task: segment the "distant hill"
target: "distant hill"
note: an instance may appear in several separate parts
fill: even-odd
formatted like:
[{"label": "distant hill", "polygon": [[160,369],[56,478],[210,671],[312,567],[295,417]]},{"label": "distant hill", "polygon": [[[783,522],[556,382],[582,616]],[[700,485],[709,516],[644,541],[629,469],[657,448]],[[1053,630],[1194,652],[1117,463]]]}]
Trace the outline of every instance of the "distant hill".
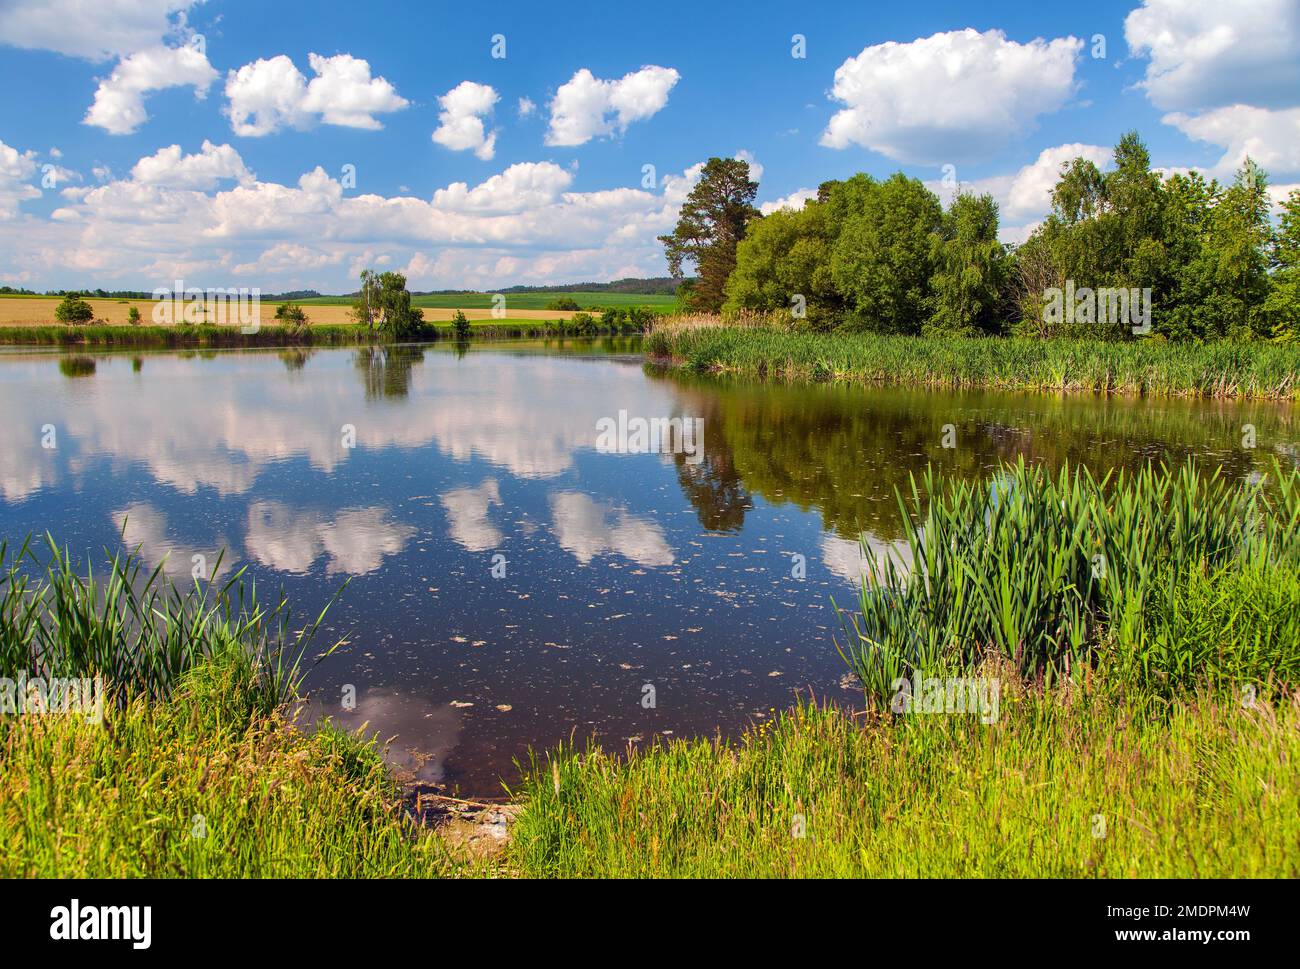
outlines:
[{"label": "distant hill", "polygon": [[591,282],[546,286],[515,286],[499,291],[505,293],[546,292],[609,292],[648,295],[674,295],[681,282],[671,277],[637,278],[630,277],[604,283]]},{"label": "distant hill", "polygon": [[317,298],[323,295],[314,290],[300,290],[271,295],[263,295],[260,299],[269,300],[297,300]]},{"label": "distant hill", "polygon": [[[34,296],[61,297],[69,295],[98,299],[119,299],[150,300],[154,298],[153,291],[125,290],[109,291],[102,289],[49,290],[42,294],[29,290],[0,285],[0,296]],[[301,300],[321,297],[320,293],[314,290],[301,290],[275,294],[261,294],[260,299],[270,301]]]},{"label": "distant hill", "polygon": [[[426,291],[412,291],[412,296],[453,296],[483,293],[534,294],[604,293],[669,297],[674,296],[681,281],[668,277],[639,278],[631,277],[607,282],[587,282],[537,286],[519,285],[498,289],[449,289]],[[79,290],[50,290],[43,295],[62,296],[69,294],[96,298],[135,299],[152,299],[152,292],[134,291],[106,291],[102,289],[83,289]],[[310,289],[260,295],[263,301],[277,301],[351,298],[356,295],[356,291],[345,293],[338,297],[324,297],[318,291]],[[39,295],[31,291],[4,286],[0,290],[0,295]]]},{"label": "distant hill", "polygon": [[497,289],[463,290],[446,290],[413,292],[412,296],[446,296],[485,292],[509,294],[540,293],[599,293],[603,292],[642,295],[674,296],[680,281],[670,277],[638,278],[630,277],[609,282],[584,282],[578,283],[534,286],[520,285]]}]

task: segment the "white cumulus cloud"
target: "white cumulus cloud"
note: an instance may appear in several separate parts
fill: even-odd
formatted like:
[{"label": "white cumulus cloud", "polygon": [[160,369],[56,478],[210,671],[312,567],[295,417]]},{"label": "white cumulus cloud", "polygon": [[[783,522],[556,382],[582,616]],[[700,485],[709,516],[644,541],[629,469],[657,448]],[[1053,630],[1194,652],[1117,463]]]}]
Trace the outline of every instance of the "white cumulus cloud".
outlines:
[{"label": "white cumulus cloud", "polygon": [[1275,110],[1239,104],[1215,109],[1198,115],[1170,113],[1162,119],[1193,139],[1223,147],[1226,151],[1212,169],[1213,174],[1221,178],[1231,177],[1248,156],[1270,173],[1287,173],[1300,172],[1300,108]]},{"label": "white cumulus cloud", "polygon": [[1008,39],[1001,30],[965,30],[936,34],[907,43],[888,42],[868,47],[838,67],[830,97],[846,106],[831,118],[820,143],[839,150],[854,145],[877,151],[899,162],[936,164],[988,157],[1009,138],[1021,136],[1033,126],[1038,116],[1060,109],[1075,92],[1075,65],[1083,43],[1079,38],[1036,39],[1024,44]]},{"label": "white cumulus cloud", "polygon": [[377,130],[383,126],[373,114],[398,111],[410,103],[396,93],[394,86],[382,77],[373,78],[367,61],[345,54],[326,57],[314,53],[309,55],[310,66],[317,75],[308,85],[303,107],[307,112],[319,115],[324,124]]},{"label": "white cumulus cloud", "polygon": [[152,92],[174,87],[194,86],[196,97],[204,98],[210,85],[218,76],[203,51],[193,46],[169,47],[160,45],[132,53],[119,62],[108,77],[100,81],[92,104],[83,120],[85,124],[102,128],[110,133],[119,135],[132,133],[149,118],[144,105],[144,98]]},{"label": "white cumulus cloud", "polygon": [[213,188],[222,180],[233,180],[242,183],[252,182],[253,177],[236,150],[228,144],[218,146],[205,139],[199,154],[185,154],[178,144],[159,149],[154,155],[141,158],[132,169],[131,178],[141,184],[184,189],[205,190]]},{"label": "white cumulus cloud", "polygon": [[0,140],[0,221],[6,221],[18,218],[20,202],[41,197],[42,191],[30,183],[37,170],[36,153],[32,151],[21,152]]},{"label": "white cumulus cloud", "polygon": [[235,134],[251,137],[264,136],[286,127],[304,129],[316,123],[375,130],[383,127],[374,115],[400,110],[410,103],[400,96],[392,84],[382,77],[372,77],[369,62],[346,54],[325,57],[311,52],[308,62],[317,76],[309,82],[286,54],[254,61],[228,73],[225,90],[228,103],[225,110]]},{"label": "white cumulus cloud", "polygon": [[466,80],[438,99],[440,104],[439,127],[431,134],[434,142],[455,151],[472,150],[477,158],[489,161],[494,155],[496,132],[487,130],[484,120],[499,99],[499,95],[491,86]]},{"label": "white cumulus cloud", "polygon": [[[353,284],[359,266],[406,266],[413,288],[469,287],[662,274],[665,263],[656,236],[670,229],[701,165],[664,178],[659,191],[626,187],[576,192],[571,169],[549,162],[518,163],[477,183],[453,182],[425,197],[347,193],[338,178],[317,167],[286,183],[259,180],[230,146],[208,144],[194,153],[170,146],[138,160],[123,177],[101,170],[95,183],[60,193],[62,206],[48,217],[0,219],[0,278],[56,288],[90,284],[149,289],[180,277],[210,285],[258,285],[265,291],[307,288],[341,292]],[[0,151],[0,165],[8,164],[3,211],[18,215],[20,199],[40,196],[30,179],[39,174],[39,155]]]},{"label": "white cumulus cloud", "polygon": [[784,197],[772,201],[761,203],[758,208],[764,216],[780,210],[793,210],[797,211],[803,208],[806,201],[817,198],[817,188],[801,188]]},{"label": "white cumulus cloud", "polygon": [[1167,110],[1190,111],[1241,104],[1277,107],[1296,105],[1300,98],[1300,4],[1294,0],[1146,0],[1125,19],[1125,38],[1132,53],[1150,59],[1142,85],[1154,105]]},{"label": "white cumulus cloud", "polygon": [[571,184],[573,177],[570,172],[551,162],[524,162],[510,166],[504,171],[487,179],[471,189],[466,182],[456,182],[434,192],[433,203],[435,208],[452,211],[506,214],[546,205],[555,201],[559,193]]},{"label": "white cumulus cloud", "polygon": [[554,146],[575,146],[584,144],[595,137],[620,134],[633,122],[651,117],[667,104],[669,93],[681,77],[675,69],[650,65],[614,81],[596,78],[589,69],[582,68],[557,90],[549,105],[551,114],[545,142]]},{"label": "white cumulus cloud", "polygon": [[27,49],[47,50],[92,61],[104,61],[116,56],[125,56],[155,45],[166,35],[177,32],[184,22],[184,13],[196,5],[197,0],[118,0],[94,2],[83,0],[0,0],[0,43]]}]

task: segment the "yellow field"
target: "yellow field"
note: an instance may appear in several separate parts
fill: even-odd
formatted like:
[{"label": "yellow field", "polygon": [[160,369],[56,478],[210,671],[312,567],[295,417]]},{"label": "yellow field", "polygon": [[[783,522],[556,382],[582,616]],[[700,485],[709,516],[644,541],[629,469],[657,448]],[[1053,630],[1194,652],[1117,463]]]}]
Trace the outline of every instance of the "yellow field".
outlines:
[{"label": "yellow field", "polygon": [[[58,325],[54,310],[61,300],[53,297],[26,298],[0,297],[0,326]],[[126,325],[129,307],[133,305],[139,309],[142,325],[153,325],[152,313],[156,304],[151,300],[120,301],[113,299],[89,299],[97,322]],[[340,324],[352,322],[348,305],[305,305],[304,309],[312,323],[327,324]],[[575,313],[568,311],[510,309],[506,317],[511,320],[552,320],[572,317]],[[424,318],[431,321],[449,321],[456,312],[455,308],[423,308]],[[469,320],[493,320],[491,309],[463,309]],[[277,303],[264,301],[261,306],[262,324],[272,323]]]}]

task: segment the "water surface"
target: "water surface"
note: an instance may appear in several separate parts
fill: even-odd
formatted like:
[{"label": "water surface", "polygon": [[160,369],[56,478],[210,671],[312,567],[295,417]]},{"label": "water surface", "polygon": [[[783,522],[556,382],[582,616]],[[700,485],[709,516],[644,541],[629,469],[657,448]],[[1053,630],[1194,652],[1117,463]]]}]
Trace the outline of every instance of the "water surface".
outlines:
[{"label": "water surface", "polygon": [[[314,670],[309,681],[315,711],[395,737],[391,756],[423,778],[490,795],[528,749],[591,736],[614,748],[663,736],[731,734],[806,690],[846,703],[855,699],[832,639],[839,627],[830,601],[851,602],[861,568],[858,535],[879,555],[903,534],[893,490],[930,463],[962,477],[983,474],[1019,454],[1054,467],[1067,460],[1102,470],[1197,456],[1241,477],[1296,458],[1293,406],[825,386],[788,386],[663,374],[644,368],[633,343],[487,345],[459,352],[453,347],[73,355],[22,351],[0,354],[0,538],[48,530],[84,558],[125,544],[187,584],[195,561],[244,565],[265,591],[284,589],[305,619],[350,580],[326,627],[350,645]],[[622,410],[633,416],[704,418],[703,456],[599,453],[596,422]],[[1243,447],[1244,426],[1254,427],[1256,448]],[[347,687],[356,691],[355,710],[342,709]],[[941,446],[950,423],[957,447]]]}]

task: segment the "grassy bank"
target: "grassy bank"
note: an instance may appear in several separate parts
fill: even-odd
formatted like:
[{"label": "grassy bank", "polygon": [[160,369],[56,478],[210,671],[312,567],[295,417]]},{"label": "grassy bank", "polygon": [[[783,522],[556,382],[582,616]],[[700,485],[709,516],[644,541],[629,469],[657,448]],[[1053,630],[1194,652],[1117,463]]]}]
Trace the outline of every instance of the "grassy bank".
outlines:
[{"label": "grassy bank", "polygon": [[722,372],[795,380],[845,380],[887,384],[1016,390],[1084,391],[1166,397],[1210,397],[1300,400],[1300,345],[1220,343],[1193,345],[1140,340],[1126,343],[1062,340],[933,338],[868,334],[803,332],[761,327],[666,324],[654,328],[647,340],[647,353],[668,363],[701,372]]},{"label": "grassy bank", "polygon": [[79,575],[64,552],[50,542],[42,549],[0,547],[0,677],[103,678],[98,704],[44,700],[45,712],[0,715],[0,876],[378,876],[440,873],[449,865],[438,839],[418,836],[397,808],[400,793],[373,744],[328,727],[307,735],[288,722],[319,618],[296,633],[284,600],[265,608],[239,572],[226,581],[181,591],[131,556],[114,556],[98,571]]},{"label": "grassy bank", "polygon": [[1295,702],[1246,710],[1232,701],[1193,698],[1168,708],[1131,710],[1122,696],[1087,693],[1068,702],[1034,695],[1006,701],[996,725],[950,716],[917,717],[902,726],[807,706],[785,713],[734,744],[683,740],[637,755],[564,753],[537,766],[522,792],[528,806],[516,827],[515,857],[520,870],[546,876],[1196,877],[1300,875],[1300,714]]},{"label": "grassy bank", "polygon": [[91,324],[74,326],[54,325],[0,327],[0,345],[125,348],[174,348],[203,347],[218,348],[351,345],[368,343],[373,339],[363,327],[352,325],[314,325],[300,332],[280,325],[262,326],[254,333],[242,333],[239,327],[210,325],[180,326]]},{"label": "grassy bank", "polygon": [[372,877],[509,875],[530,877],[817,876],[942,877],[1300,876],[1300,720],[1295,699],[1251,708],[1223,698],[1194,697],[1160,708],[1129,709],[1122,696],[1084,693],[1068,701],[1034,694],[1004,698],[999,722],[987,727],[970,718],[922,717],[901,725],[808,706],[783,713],[734,743],[680,740],[639,754],[562,750],[538,761],[516,795],[524,806],[508,853],[488,864],[450,853],[436,833],[407,824],[393,781],[373,746],[331,729],[306,735],[276,716],[249,717],[239,701],[241,676],[215,668],[187,673],[167,704],[134,703],[96,726],[75,718],[27,717],[0,730],[0,876]]},{"label": "grassy bank", "polygon": [[400,793],[373,744],[328,727],[309,735],[288,724],[282,712],[257,713],[252,684],[238,662],[208,659],[182,675],[165,703],[136,699],[107,713],[103,725],[87,724],[81,714],[21,717],[0,729],[0,877],[379,877],[440,875],[452,865],[438,837],[417,833],[399,809]]},{"label": "grassy bank", "polygon": [[[85,325],[0,326],[0,346],[55,346],[67,348],[99,347],[108,348],[196,348],[319,347],[365,345],[384,341],[382,337],[357,324],[313,324],[300,330],[277,325],[263,325],[256,332],[242,333],[239,327],[210,325],[178,326],[89,324]],[[636,334],[630,329],[599,325],[577,328],[567,320],[506,320],[471,321],[470,340],[519,339],[559,337],[590,337]],[[427,322],[405,338],[403,342],[436,342],[458,339],[451,323]]]},{"label": "grassy bank", "polygon": [[[232,348],[364,345],[381,341],[379,336],[356,324],[315,324],[300,330],[278,325],[264,325],[255,332],[243,333],[238,327],[209,325],[183,326],[134,325],[91,325],[16,326],[0,327],[0,345],[125,348]],[[504,320],[472,323],[471,339],[494,339],[546,336],[572,332],[557,321]],[[453,326],[442,323],[427,323],[408,338],[412,342],[448,340],[457,338]]]}]

